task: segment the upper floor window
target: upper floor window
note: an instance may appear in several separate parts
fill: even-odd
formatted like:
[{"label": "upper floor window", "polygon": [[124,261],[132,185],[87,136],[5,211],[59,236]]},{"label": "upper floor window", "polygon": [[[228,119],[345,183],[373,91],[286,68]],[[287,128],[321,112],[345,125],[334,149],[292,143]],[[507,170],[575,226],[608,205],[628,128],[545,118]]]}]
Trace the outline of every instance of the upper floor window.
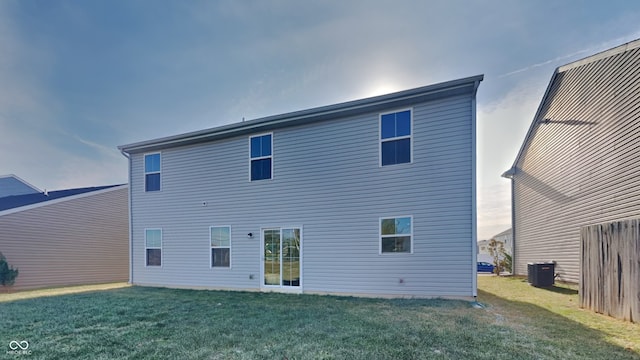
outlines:
[{"label": "upper floor window", "polygon": [[145,191],[147,192],[160,190],[161,166],[161,153],[155,153],[151,154],[144,154],[145,178]]},{"label": "upper floor window", "polygon": [[230,240],[230,234],[231,228],[228,226],[210,226],[211,258],[211,267],[230,267],[230,249],[231,245]]},{"label": "upper floor window", "polygon": [[272,133],[250,137],[250,154],[251,162],[250,160],[251,181],[257,180],[268,179],[272,179]]},{"label": "upper floor window", "polygon": [[380,244],[381,253],[395,253],[399,252],[408,253],[412,253],[412,216],[402,216],[404,217],[382,218],[380,220],[380,236],[381,246]]},{"label": "upper floor window", "polygon": [[396,112],[383,114],[380,115],[380,160],[382,166],[411,162],[412,120],[411,110],[405,110]]}]

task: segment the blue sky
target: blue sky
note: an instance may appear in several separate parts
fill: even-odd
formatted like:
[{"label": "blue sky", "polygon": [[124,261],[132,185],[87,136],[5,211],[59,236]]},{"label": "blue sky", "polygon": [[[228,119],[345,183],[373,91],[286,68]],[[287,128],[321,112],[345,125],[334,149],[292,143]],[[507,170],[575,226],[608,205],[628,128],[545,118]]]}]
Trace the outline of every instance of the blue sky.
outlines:
[{"label": "blue sky", "polygon": [[127,160],[115,149],[118,145],[222,125],[250,119],[386,93],[479,74],[486,75],[478,93],[478,239],[489,237],[510,227],[509,181],[499,177],[512,164],[554,68],[640,37],[640,2],[610,0],[605,2],[571,1],[324,1],[311,3],[296,1],[63,1],[1,0],[0,11],[0,174],[16,174],[39,188],[49,190],[127,182]]}]

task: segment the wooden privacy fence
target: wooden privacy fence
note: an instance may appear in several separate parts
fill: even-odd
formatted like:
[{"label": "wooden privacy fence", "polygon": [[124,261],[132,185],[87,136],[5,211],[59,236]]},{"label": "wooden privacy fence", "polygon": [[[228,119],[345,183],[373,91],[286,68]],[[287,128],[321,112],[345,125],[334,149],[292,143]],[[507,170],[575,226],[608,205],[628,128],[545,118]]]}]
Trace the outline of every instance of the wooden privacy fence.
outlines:
[{"label": "wooden privacy fence", "polygon": [[640,322],[640,219],[632,219],[581,227],[581,265],[579,294],[580,306],[610,316],[634,322]]}]

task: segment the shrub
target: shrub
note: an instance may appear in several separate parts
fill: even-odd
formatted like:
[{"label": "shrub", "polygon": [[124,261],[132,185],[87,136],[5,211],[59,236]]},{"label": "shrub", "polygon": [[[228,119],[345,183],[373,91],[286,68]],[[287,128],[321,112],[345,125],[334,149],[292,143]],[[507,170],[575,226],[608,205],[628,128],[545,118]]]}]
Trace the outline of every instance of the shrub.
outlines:
[{"label": "shrub", "polygon": [[10,286],[14,284],[15,280],[18,275],[18,269],[15,269],[9,265],[5,256],[0,252],[0,284],[4,286]]},{"label": "shrub", "polygon": [[510,273],[513,273],[512,266],[512,257],[510,254],[503,250],[503,256],[504,256],[503,260],[504,270]]}]

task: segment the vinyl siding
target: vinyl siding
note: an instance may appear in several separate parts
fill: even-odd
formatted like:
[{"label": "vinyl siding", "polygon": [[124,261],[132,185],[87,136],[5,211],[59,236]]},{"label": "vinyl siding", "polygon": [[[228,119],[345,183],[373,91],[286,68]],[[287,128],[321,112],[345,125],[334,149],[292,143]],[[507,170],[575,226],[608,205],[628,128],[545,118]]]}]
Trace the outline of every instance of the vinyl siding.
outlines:
[{"label": "vinyl siding", "polygon": [[[261,227],[301,226],[303,230],[302,251],[302,289],[307,292],[402,296],[473,296],[473,290],[472,152],[472,96],[456,96],[413,106],[413,163],[379,167],[379,112],[288,127],[273,130],[273,176],[271,180],[249,181],[249,135],[200,144],[162,150],[162,191],[144,193],[143,153],[132,153],[132,182],[133,284],[260,290]],[[379,217],[413,215],[414,254],[379,254]],[[209,227],[213,225],[231,225],[231,269],[210,269]],[[163,263],[161,267],[145,267],[144,228],[163,228]]]},{"label": "vinyl siding", "polygon": [[128,190],[125,186],[94,194],[83,194],[75,198],[0,216],[0,251],[6,256],[9,263],[20,271],[13,289],[18,290],[59,286],[128,281]]},{"label": "vinyl siding", "polygon": [[[514,178],[515,244],[516,273],[525,275],[527,262],[555,260],[556,270],[562,280],[577,282],[579,278],[580,227],[593,224],[640,216],[640,168],[637,161],[640,156],[640,67],[640,49],[636,48],[559,72],[556,76],[542,105],[534,132],[521,158]],[[551,120],[544,124],[543,119]]]}]

